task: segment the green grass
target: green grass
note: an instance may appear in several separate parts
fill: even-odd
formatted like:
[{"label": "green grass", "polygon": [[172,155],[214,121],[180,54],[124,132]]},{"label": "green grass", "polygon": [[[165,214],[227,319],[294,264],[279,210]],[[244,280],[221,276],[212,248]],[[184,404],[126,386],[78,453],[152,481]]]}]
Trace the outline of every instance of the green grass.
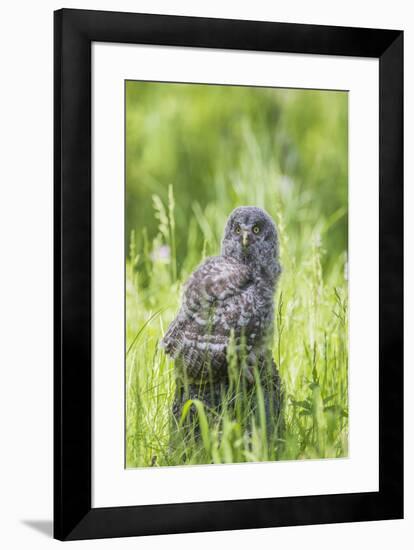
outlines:
[{"label": "green grass", "polygon": [[[347,95],[334,92],[312,92],[219,87],[168,85],[134,82],[127,86],[127,189],[126,342],[126,466],[131,467],[344,457],[348,454],[348,366],[347,285]],[[240,381],[240,372],[230,369],[233,382],[239,386],[238,398],[232,404],[224,394],[220,415],[209,414],[201,402],[188,403],[183,420],[188,429],[174,434],[171,407],[174,396],[174,365],[159,347],[159,342],[179,307],[182,286],[192,271],[206,256],[218,254],[225,221],[232,209],[243,204],[264,207],[278,225],[283,270],[275,297],[275,327],[272,352],[283,382],[285,430],[269,430],[264,416],[260,383],[249,393]]]},{"label": "green grass", "polygon": [[[335,259],[329,272],[324,277],[321,265],[324,227],[308,228],[301,242],[301,251],[293,250],[280,213],[271,212],[278,221],[283,272],[276,295],[276,313],[273,355],[278,365],[285,392],[284,414],[286,427],[281,438],[266,440],[266,429],[260,416],[245,413],[252,408],[250,403],[243,403],[241,408],[227,406],[219,417],[208,415],[201,403],[197,402],[193,422],[200,425],[201,437],[191,435],[171,447],[171,408],[174,395],[174,365],[157,346],[179,307],[181,287],[193,268],[203,259],[204,251],[191,248],[191,242],[197,238],[191,233],[201,231],[214,235],[217,212],[211,209],[203,213],[202,223],[194,224],[195,216],[189,223],[189,255],[178,277],[174,253],[174,229],[172,200],[168,209],[157,197],[154,212],[160,224],[160,236],[151,247],[153,251],[140,258],[136,250],[135,237],[131,239],[131,248],[127,268],[127,362],[126,382],[127,408],[126,420],[127,430],[127,467],[178,465],[186,464],[343,457],[347,455],[348,430],[347,337],[347,286],[344,275],[346,257],[343,253]],[[169,246],[170,256],[163,258],[161,246]],[[251,399],[246,392],[241,398]],[[210,247],[206,241],[204,250]]]}]

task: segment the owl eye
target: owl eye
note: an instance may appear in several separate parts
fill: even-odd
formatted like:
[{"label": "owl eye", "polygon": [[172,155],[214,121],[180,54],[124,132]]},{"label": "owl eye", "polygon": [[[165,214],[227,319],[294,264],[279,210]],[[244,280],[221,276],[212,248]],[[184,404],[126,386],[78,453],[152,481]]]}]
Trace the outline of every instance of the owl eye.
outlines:
[{"label": "owl eye", "polygon": [[254,234],[258,234],[260,231],[259,225],[258,227],[256,224],[253,228],[253,232]]},{"label": "owl eye", "polygon": [[241,229],[239,225],[236,225],[235,230],[236,234],[240,234],[241,233]]}]

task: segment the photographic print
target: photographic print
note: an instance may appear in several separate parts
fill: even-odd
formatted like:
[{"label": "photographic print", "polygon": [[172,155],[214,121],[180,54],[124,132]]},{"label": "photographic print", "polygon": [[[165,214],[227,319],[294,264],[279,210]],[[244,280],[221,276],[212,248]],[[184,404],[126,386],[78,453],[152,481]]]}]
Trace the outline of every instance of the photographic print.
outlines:
[{"label": "photographic print", "polygon": [[394,519],[403,518],[403,31],[397,30],[64,9],[54,15],[54,538],[72,540]]},{"label": "photographic print", "polygon": [[293,89],[135,81],[125,81],[125,256],[126,260],[125,279],[125,391],[126,401],[125,466],[131,468],[335,458],[348,457],[348,94],[344,91]]}]

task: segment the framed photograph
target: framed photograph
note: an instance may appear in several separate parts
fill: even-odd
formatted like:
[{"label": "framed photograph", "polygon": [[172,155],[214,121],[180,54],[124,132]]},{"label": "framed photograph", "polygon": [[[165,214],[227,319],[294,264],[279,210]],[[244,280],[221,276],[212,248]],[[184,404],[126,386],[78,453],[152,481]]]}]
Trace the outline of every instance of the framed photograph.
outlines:
[{"label": "framed photograph", "polygon": [[403,32],[399,31],[63,9],[55,13],[54,79],[55,277],[55,356],[54,537],[65,540],[403,518]]}]

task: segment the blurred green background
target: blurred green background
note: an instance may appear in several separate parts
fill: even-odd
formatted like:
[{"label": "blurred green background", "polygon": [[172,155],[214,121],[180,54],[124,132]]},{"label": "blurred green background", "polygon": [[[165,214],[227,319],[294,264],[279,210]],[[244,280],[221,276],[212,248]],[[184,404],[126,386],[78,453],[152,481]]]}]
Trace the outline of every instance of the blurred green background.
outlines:
[{"label": "blurred green background", "polygon": [[[331,224],[323,242],[328,252],[323,258],[323,265],[328,264],[332,256],[329,252],[347,250],[347,143],[348,97],[346,92],[141,82],[127,81],[126,86],[126,237],[128,246],[132,229],[138,234],[146,227],[150,243],[158,232],[158,222],[152,209],[152,195],[156,194],[166,204],[169,184],[173,186],[175,198],[176,241],[178,271],[185,260],[189,222],[195,216],[201,229],[197,237],[197,245],[201,247],[206,236],[211,249],[208,253],[215,253],[221,234],[206,235],[202,219],[205,210],[219,204],[228,213],[243,200],[268,209],[271,213],[281,211],[292,240],[306,233],[307,226],[316,227],[322,220]],[[222,231],[221,219],[217,230]]]},{"label": "blurred green background", "polygon": [[[132,467],[333,457],[348,456],[348,336],[347,231],[348,97],[346,92],[140,82],[127,81],[126,89],[126,467]],[[159,348],[158,343],[179,309],[182,287],[190,274],[206,256],[219,254],[223,230],[229,213],[240,205],[253,205],[265,208],[278,225],[282,271],[275,298],[275,329],[272,350],[285,390],[284,416],[287,428],[282,441],[266,438],[266,428],[256,417],[223,415],[204,424],[203,442],[195,440],[173,450],[170,445],[171,409],[175,386],[174,365]]]}]

